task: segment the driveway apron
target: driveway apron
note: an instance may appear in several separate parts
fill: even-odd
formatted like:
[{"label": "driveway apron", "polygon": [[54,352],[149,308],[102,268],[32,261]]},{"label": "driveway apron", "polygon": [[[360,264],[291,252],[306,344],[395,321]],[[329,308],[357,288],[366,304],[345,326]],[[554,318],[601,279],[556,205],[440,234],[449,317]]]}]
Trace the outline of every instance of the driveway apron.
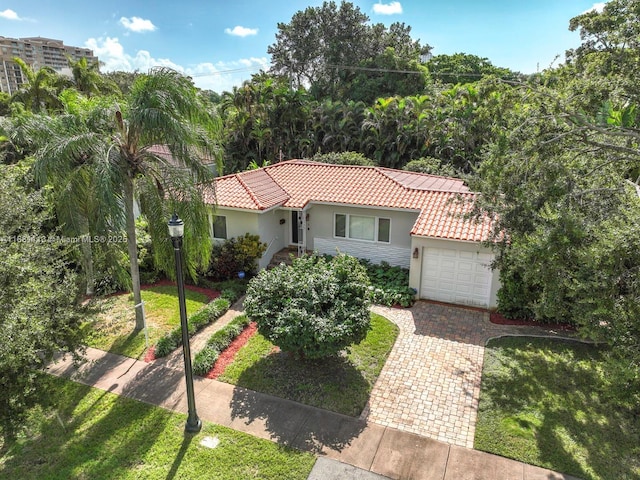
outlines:
[{"label": "driveway apron", "polygon": [[394,322],[401,329],[396,342],[370,396],[369,404],[362,414],[362,418],[374,423],[425,436],[462,447],[473,448],[485,344],[489,338],[504,335],[532,334],[550,336],[557,336],[555,332],[537,327],[523,327],[491,324],[488,312],[419,301],[410,309],[398,309],[375,306],[372,310]]}]

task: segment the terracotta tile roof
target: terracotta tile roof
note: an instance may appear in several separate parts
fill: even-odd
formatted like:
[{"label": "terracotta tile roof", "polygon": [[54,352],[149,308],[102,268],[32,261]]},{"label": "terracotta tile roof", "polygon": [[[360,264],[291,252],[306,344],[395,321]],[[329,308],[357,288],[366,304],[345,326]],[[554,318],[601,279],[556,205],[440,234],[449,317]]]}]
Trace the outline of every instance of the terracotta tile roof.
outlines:
[{"label": "terracotta tile roof", "polygon": [[436,176],[377,167],[369,167],[328,164],[299,160],[290,160],[259,169],[220,177],[215,180],[216,204],[221,207],[261,211],[276,207],[300,209],[311,203],[324,203],[411,210],[420,213],[411,231],[412,235],[461,240],[477,241],[486,240],[490,226],[489,221],[478,224],[464,219],[459,216],[470,208],[458,199],[472,200],[475,196],[460,179]]},{"label": "terracotta tile roof", "polygon": [[[147,148],[147,151],[163,158],[175,166],[181,166],[179,162],[175,159],[167,145],[161,145],[157,144],[151,146]],[[215,163],[214,159],[207,155],[199,155],[200,159],[204,165],[209,165]]]}]

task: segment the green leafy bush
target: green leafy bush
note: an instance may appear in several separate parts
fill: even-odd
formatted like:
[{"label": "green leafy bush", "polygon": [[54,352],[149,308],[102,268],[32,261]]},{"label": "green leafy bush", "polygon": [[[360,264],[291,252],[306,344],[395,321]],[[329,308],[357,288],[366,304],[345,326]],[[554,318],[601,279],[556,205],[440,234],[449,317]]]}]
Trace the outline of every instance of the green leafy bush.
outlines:
[{"label": "green leafy bush", "polygon": [[153,259],[153,246],[149,229],[148,222],[144,216],[139,216],[136,220],[135,229],[136,227],[136,242],[137,246],[139,271],[141,284],[154,284],[158,279],[160,274],[156,268]]},{"label": "green leafy bush", "polygon": [[267,248],[267,244],[260,241],[260,236],[247,233],[243,236],[232,238],[218,244],[214,245],[208,269],[205,276],[215,280],[226,280],[237,278],[238,272],[244,271],[247,276],[251,276],[255,274],[257,270],[257,260],[261,258]]},{"label": "green leafy bush", "polygon": [[232,304],[241,298],[246,292],[248,280],[244,279],[239,279],[237,278],[223,281],[215,282],[205,278],[199,278],[199,285],[201,285],[212,290],[220,291],[221,297],[227,299]]},{"label": "green leafy bush", "polygon": [[204,348],[195,355],[193,366],[194,373],[203,376],[207,374],[213,367],[221,352],[225,350],[231,343],[251,322],[246,315],[240,315],[234,319],[227,325],[221,329],[213,333],[206,343]]},{"label": "green leafy bush", "polygon": [[421,173],[451,177],[457,177],[460,175],[451,164],[447,163],[440,159],[432,157],[423,157],[416,160],[409,161],[403,168],[403,170]]},{"label": "green leafy bush", "polygon": [[[188,318],[187,323],[189,336],[193,335],[205,326],[221,317],[229,308],[230,304],[229,300],[222,298],[217,298],[199,310]],[[182,344],[182,331],[180,325],[163,337],[156,343],[154,353],[157,358],[166,356]]]},{"label": "green leafy bush", "polygon": [[405,307],[411,306],[415,300],[416,290],[409,286],[409,270],[398,266],[392,266],[383,261],[379,264],[373,264],[367,260],[360,260],[360,263],[366,268],[367,274],[371,283],[370,292],[372,303],[388,306],[399,305]]},{"label": "green leafy bush", "polygon": [[330,261],[318,256],[304,256],[294,260],[293,265],[289,266],[283,264],[271,270],[263,270],[249,282],[244,304],[247,315],[257,322],[259,332],[284,351],[290,352],[301,358],[318,359],[336,354],[350,345],[362,341],[370,327],[368,280],[364,267],[353,257],[341,254]]},{"label": "green leafy bush", "polygon": [[374,162],[370,159],[366,157],[361,153],[357,152],[351,152],[331,152],[323,154],[319,153],[315,154],[311,159],[313,161],[331,164],[350,165],[369,166],[373,166]]}]

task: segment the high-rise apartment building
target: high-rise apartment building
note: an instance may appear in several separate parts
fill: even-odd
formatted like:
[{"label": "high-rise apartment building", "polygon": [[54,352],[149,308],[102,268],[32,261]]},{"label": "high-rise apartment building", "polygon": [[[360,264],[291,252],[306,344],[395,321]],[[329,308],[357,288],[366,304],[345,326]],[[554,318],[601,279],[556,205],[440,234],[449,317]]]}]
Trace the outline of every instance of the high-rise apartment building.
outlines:
[{"label": "high-rise apartment building", "polygon": [[19,87],[24,81],[21,69],[13,60],[14,57],[19,57],[36,70],[44,66],[50,67],[61,73],[70,73],[67,56],[76,61],[84,57],[91,63],[99,61],[90,49],[64,45],[62,41],[40,37],[18,38],[8,38],[0,36],[0,90],[12,94],[19,89]]}]

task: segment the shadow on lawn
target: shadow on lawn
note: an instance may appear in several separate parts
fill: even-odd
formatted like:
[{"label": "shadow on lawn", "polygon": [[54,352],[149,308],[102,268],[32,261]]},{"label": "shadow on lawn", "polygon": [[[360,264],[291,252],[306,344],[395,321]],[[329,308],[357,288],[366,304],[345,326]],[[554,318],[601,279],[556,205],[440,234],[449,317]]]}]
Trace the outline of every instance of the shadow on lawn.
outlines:
[{"label": "shadow on lawn", "polygon": [[87,386],[52,377],[49,381],[57,383],[57,389],[49,402],[50,408],[55,409],[56,415],[50,415],[38,426],[42,434],[34,436],[24,444],[18,454],[5,462],[2,472],[10,478],[41,478],[56,479],[79,478],[118,478],[144,464],[144,457],[165,430],[167,422],[171,420],[170,414],[163,409],[151,408],[146,404],[125,400],[113,401],[107,392],[97,390]]},{"label": "shadow on lawn", "polygon": [[[538,340],[535,347],[527,347],[528,338],[517,338],[501,344],[498,356],[493,354],[485,359],[485,369],[492,373],[483,377],[480,409],[494,410],[503,418],[502,425],[507,424],[515,443],[526,437],[536,443],[539,454],[538,459],[550,468],[586,478],[594,478],[584,467],[585,463],[599,479],[638,478],[638,466],[633,459],[638,453],[637,445],[639,432],[633,428],[633,416],[608,399],[597,364],[602,352],[592,345],[555,340]],[[586,454],[582,465],[577,461],[573,444],[582,449]],[[531,353],[541,345],[540,352]],[[493,452],[509,456],[506,452]]]},{"label": "shadow on lawn", "polygon": [[[237,384],[254,390],[238,387],[234,389],[231,405],[231,416],[234,421],[243,421],[246,425],[262,421],[274,441],[316,453],[322,452],[324,447],[340,451],[350,444],[351,440],[361,433],[367,423],[358,418],[346,414],[359,415],[368,400],[369,385],[360,372],[344,357],[327,359],[315,362],[303,362],[283,353],[273,353],[255,362],[240,375]],[[261,395],[253,390],[274,396]],[[282,402],[282,397],[291,400]]]}]

